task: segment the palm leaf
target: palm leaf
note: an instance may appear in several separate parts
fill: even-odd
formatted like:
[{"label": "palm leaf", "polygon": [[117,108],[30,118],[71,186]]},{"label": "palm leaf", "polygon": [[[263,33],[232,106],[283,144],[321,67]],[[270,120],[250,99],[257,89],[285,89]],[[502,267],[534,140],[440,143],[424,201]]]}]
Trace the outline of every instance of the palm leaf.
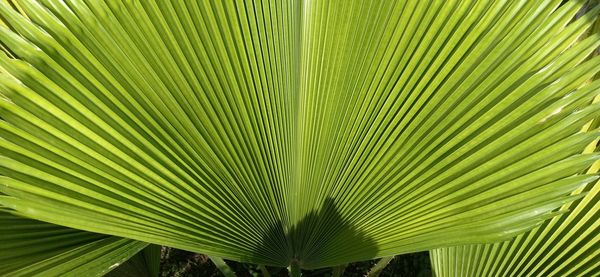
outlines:
[{"label": "palm leaf", "polygon": [[76,230],[24,218],[11,214],[4,208],[0,208],[0,276],[31,276],[35,275],[50,276],[101,276],[118,266],[145,247],[146,243]]},{"label": "palm leaf", "polygon": [[598,15],[599,7],[571,23],[584,1],[542,1],[242,1],[17,1],[27,17],[3,3],[0,14],[7,27],[0,27],[0,40],[7,50],[0,63],[7,76],[1,77],[0,126],[0,191],[12,196],[0,199],[1,203],[29,217],[73,228],[154,243],[236,260],[276,266],[296,265],[314,268],[439,247],[504,240],[533,228],[557,214],[556,209],[582,196],[569,193],[597,178],[593,175],[577,175],[599,158],[596,154],[579,154],[598,134],[578,130],[599,112],[600,104],[588,104],[598,91],[600,82],[585,83],[600,69],[600,58],[583,61],[600,43],[599,33],[577,42]]},{"label": "palm leaf", "polygon": [[119,266],[104,276],[110,277],[135,276],[160,276],[160,270],[161,246],[155,245],[149,245],[141,251]]},{"label": "palm leaf", "polygon": [[[521,276],[526,274],[536,276],[594,276],[600,274],[600,245],[596,234],[600,232],[598,223],[600,218],[599,212],[600,182],[592,182],[583,187],[578,189],[571,194],[585,194],[584,198],[579,201],[565,204],[561,209],[569,214],[557,217],[532,230],[509,241],[494,244],[478,245],[469,245],[431,250],[430,254],[434,269],[438,276]],[[585,126],[582,130],[596,130],[600,124],[600,118],[596,118]],[[584,153],[598,152],[598,138],[585,149]],[[586,173],[591,174],[597,174],[600,167],[600,163],[596,162]],[[590,33],[593,34],[600,30],[600,18],[597,19]],[[600,97],[596,96],[593,102],[600,102]],[[584,13],[588,7],[584,7],[579,13]],[[600,53],[598,48],[594,56]],[[594,79],[599,79],[597,74]],[[589,7],[593,6],[591,1]]]},{"label": "palm leaf", "polygon": [[[434,270],[438,276],[521,276],[526,274],[537,276],[596,276],[600,271],[600,247],[597,235],[600,231],[599,225],[600,195],[600,182],[593,182],[574,193],[586,192],[586,196],[578,202],[566,205],[560,210],[571,211],[567,214],[555,218],[543,225],[517,237],[509,241],[492,244],[457,246],[459,247],[436,249],[430,252]],[[595,173],[600,165],[596,164]]]}]

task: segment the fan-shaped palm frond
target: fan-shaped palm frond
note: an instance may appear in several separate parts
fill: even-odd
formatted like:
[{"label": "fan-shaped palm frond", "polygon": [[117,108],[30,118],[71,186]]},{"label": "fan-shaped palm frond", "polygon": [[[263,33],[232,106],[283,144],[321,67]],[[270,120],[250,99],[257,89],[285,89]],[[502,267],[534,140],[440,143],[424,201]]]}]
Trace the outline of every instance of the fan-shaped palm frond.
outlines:
[{"label": "fan-shaped palm frond", "polygon": [[29,219],[19,217],[10,213],[4,208],[0,208],[0,275],[5,276],[101,276],[126,261],[147,245],[147,243],[122,238],[118,238],[71,229]]},{"label": "fan-shaped palm frond", "polygon": [[[600,242],[597,236],[600,231],[600,201],[600,182],[592,182],[571,194],[585,193],[585,197],[579,201],[566,204],[560,209],[567,213],[553,219],[527,233],[518,236],[513,240],[494,244],[478,245],[470,245],[438,249],[430,251],[433,266],[438,276],[521,276],[525,275],[540,276],[597,276],[600,272]],[[600,125],[600,118],[596,118],[582,129],[585,130],[596,130]],[[598,152],[599,141],[595,140],[586,149],[584,153]],[[591,174],[597,174],[600,167],[600,162],[596,162],[586,173]],[[591,35],[600,30],[600,18],[597,18]],[[597,96],[594,102],[600,102],[600,97]],[[594,79],[599,79],[597,74]]]},{"label": "fan-shaped palm frond", "polygon": [[[522,276],[526,275],[539,276],[596,276],[600,271],[600,242],[598,238],[600,218],[600,182],[593,182],[573,193],[587,193],[581,201],[565,205],[561,210],[569,213],[555,218],[541,226],[519,236],[512,240],[493,244],[470,245],[432,250],[431,254],[433,267],[438,276]],[[600,164],[596,164],[590,171],[597,172]]]},{"label": "fan-shaped palm frond", "polygon": [[598,159],[597,154],[579,154],[598,132],[579,133],[580,127],[598,114],[600,104],[589,104],[600,88],[600,82],[585,83],[600,69],[600,58],[585,59],[600,43],[599,33],[577,42],[598,15],[600,6],[571,23],[584,1],[504,1],[82,1],[21,1],[22,14],[5,4],[0,5],[0,40],[5,50],[0,63],[5,72],[0,81],[0,154],[0,191],[7,194],[0,202],[28,217],[78,229],[160,244],[231,259],[270,265],[314,268],[432,248],[503,240],[531,229],[557,214],[555,209],[581,196],[569,194],[598,177],[578,174]]}]

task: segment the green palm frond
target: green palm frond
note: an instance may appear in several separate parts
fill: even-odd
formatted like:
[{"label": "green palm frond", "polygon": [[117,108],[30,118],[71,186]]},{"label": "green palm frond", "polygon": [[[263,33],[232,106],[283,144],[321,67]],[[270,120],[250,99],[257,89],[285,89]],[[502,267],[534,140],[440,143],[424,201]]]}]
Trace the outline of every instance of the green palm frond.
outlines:
[{"label": "green palm frond", "polygon": [[268,265],[316,268],[409,252],[463,244],[502,241],[536,227],[559,213],[556,209],[582,196],[571,192],[598,178],[593,174],[578,174],[598,159],[598,154],[579,154],[599,133],[578,131],[599,113],[600,104],[589,104],[600,90],[600,82],[585,82],[600,70],[600,58],[586,59],[600,44],[600,33],[578,41],[599,14],[599,6],[573,22],[584,1],[460,1],[52,1],[21,0],[22,14],[4,3],[0,7],[0,40],[6,51],[1,55],[0,96],[0,191],[11,196],[0,199],[0,203],[28,217],[68,227],[184,249],[229,259]]},{"label": "green palm frond", "polygon": [[12,214],[6,208],[0,208],[0,276],[101,276],[127,260],[145,247],[148,243],[138,242],[130,239],[118,238],[71,229],[33,220],[22,218]]},{"label": "green palm frond", "polygon": [[[592,182],[576,190],[572,194],[586,194],[581,200],[565,204],[560,210],[567,213],[547,222],[540,226],[509,241],[492,244],[461,246],[431,250],[430,254],[433,267],[438,276],[594,276],[600,274],[600,242],[597,236],[600,231],[600,182]],[[596,118],[584,126],[583,130],[597,130],[600,125],[600,118]],[[584,153],[598,152],[599,142],[597,138],[585,149]],[[598,174],[600,167],[600,162],[596,162],[586,173],[591,174]],[[595,24],[590,33],[592,35],[600,30],[600,18],[597,17]],[[594,103],[600,102],[600,97],[596,96]],[[594,1],[590,1],[587,5],[592,8]],[[599,54],[600,48],[591,57]],[[600,79],[597,74],[592,80]],[[588,8],[584,6],[582,13]]]},{"label": "green palm frond", "polygon": [[[510,241],[491,244],[470,245],[432,250],[430,253],[434,270],[438,276],[522,276],[526,275],[539,276],[596,276],[600,271],[600,243],[598,239],[600,216],[600,182],[593,182],[574,193],[586,193],[584,198],[578,202],[565,205],[561,210],[570,211],[566,214],[555,218],[543,225],[517,237]],[[592,172],[597,172],[600,164],[596,164]]]},{"label": "green palm frond", "polygon": [[149,245],[125,262],[109,272],[109,273],[104,276],[109,277],[138,276],[145,276],[152,277],[161,276],[159,271],[160,267],[161,250],[161,246],[155,245]]}]

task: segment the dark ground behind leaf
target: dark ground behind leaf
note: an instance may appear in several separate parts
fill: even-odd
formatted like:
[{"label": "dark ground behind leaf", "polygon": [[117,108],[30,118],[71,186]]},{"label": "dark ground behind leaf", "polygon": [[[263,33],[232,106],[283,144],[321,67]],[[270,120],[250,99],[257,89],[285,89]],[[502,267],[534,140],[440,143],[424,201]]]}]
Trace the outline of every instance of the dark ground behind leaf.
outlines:
[{"label": "dark ground behind leaf", "polygon": [[[220,272],[214,265],[207,256],[186,251],[171,248],[163,247],[161,254],[161,277],[181,277],[204,276],[210,277],[223,276]],[[383,271],[380,276],[424,277],[428,277],[432,275],[428,251],[397,256]],[[237,276],[243,277],[250,276],[263,276],[256,265],[227,261],[228,265],[236,272]],[[353,277],[364,276],[376,262],[376,260],[368,261],[353,263],[348,266],[345,271],[344,276]],[[331,268],[326,269],[303,271],[303,277],[324,277],[331,276]],[[288,276],[286,268],[275,268],[267,267],[272,277]]]}]

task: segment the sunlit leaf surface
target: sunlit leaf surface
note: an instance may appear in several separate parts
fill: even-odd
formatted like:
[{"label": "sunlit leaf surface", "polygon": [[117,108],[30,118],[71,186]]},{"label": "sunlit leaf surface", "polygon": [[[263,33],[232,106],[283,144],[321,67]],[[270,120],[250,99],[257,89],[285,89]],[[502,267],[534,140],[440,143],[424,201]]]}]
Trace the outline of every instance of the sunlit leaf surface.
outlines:
[{"label": "sunlit leaf surface", "polygon": [[8,195],[0,203],[26,216],[59,225],[193,251],[234,260],[280,266],[296,263],[307,269],[441,247],[504,240],[536,227],[555,215],[557,208],[582,196],[570,193],[597,178],[579,174],[599,158],[596,154],[581,154],[584,147],[598,136],[597,132],[580,132],[581,126],[598,115],[599,104],[589,104],[600,88],[600,82],[585,82],[600,69],[600,58],[586,59],[600,44],[599,33],[578,41],[598,15],[599,7],[572,21],[584,1],[498,1],[278,1],[132,1],[20,0],[21,11],[4,2],[0,6],[0,41],[4,50],[0,56],[0,191]]},{"label": "sunlit leaf surface", "polygon": [[[554,218],[543,225],[517,237],[509,241],[492,244],[459,246],[450,248],[435,249],[430,252],[434,270],[437,276],[524,276],[528,275],[537,276],[597,276],[600,272],[600,241],[598,237],[600,230],[600,182],[593,182],[574,193],[585,192],[585,197],[579,201],[564,206],[561,210],[569,212],[567,214]],[[595,171],[599,168],[600,164],[596,164]]]}]

